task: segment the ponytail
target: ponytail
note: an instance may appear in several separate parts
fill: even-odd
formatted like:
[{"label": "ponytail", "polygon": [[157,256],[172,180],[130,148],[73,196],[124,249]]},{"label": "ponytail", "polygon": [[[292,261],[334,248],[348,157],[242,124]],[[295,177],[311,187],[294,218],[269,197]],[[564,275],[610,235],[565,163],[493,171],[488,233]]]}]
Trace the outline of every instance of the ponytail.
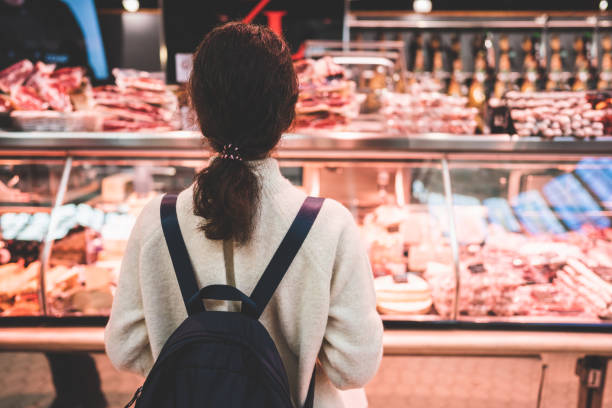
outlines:
[{"label": "ponytail", "polygon": [[194,214],[207,219],[199,226],[207,238],[215,240],[224,240],[233,238],[237,243],[241,244],[248,241],[254,228],[254,220],[259,207],[260,191],[258,178],[244,161],[215,158],[209,166],[201,171],[196,177],[194,188]]},{"label": "ponytail", "polygon": [[[266,27],[239,23],[229,23],[211,31],[203,40],[194,55],[189,87],[190,99],[203,135],[212,149],[221,154],[196,176],[194,187],[194,214],[203,218],[200,228],[209,239],[218,240],[232,239],[241,244],[246,243],[253,233],[260,202],[260,181],[247,162],[267,158],[294,119],[298,92],[298,84],[289,48],[284,41]],[[227,147],[235,149],[239,146],[239,161],[231,156],[234,149],[227,154]]]}]

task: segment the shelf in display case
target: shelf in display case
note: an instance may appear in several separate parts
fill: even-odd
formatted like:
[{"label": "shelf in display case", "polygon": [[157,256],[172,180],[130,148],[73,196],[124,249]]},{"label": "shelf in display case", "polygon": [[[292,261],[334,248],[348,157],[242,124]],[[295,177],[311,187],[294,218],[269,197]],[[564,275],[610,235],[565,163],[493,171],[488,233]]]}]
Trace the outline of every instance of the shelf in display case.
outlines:
[{"label": "shelf in display case", "polygon": [[[306,151],[334,151],[338,158],[354,155],[373,157],[387,153],[438,153],[443,154],[484,153],[590,155],[612,155],[612,136],[584,140],[569,138],[544,139],[536,137],[521,138],[509,135],[457,135],[436,133],[432,134],[398,135],[383,133],[324,131],[289,132],[283,136],[277,154],[280,158],[289,156]],[[39,151],[58,152],[64,155],[95,156],[102,151],[142,151],[143,153],[160,150],[166,152],[188,151],[195,157],[202,157],[202,135],[196,132],[185,131],[152,133],[68,132],[0,132],[0,152]]]}]

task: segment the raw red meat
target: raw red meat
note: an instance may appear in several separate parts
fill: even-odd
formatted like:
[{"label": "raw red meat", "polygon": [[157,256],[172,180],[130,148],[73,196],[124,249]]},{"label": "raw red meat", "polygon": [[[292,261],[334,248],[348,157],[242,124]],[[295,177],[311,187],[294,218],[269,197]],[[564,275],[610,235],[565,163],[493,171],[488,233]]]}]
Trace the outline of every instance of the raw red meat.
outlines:
[{"label": "raw red meat", "polygon": [[12,103],[9,97],[4,95],[0,94],[0,113],[10,112],[13,108]]},{"label": "raw red meat", "polygon": [[176,126],[172,124],[173,113],[177,106],[177,100],[175,95],[167,90],[163,80],[155,78],[148,73],[140,71],[114,69],[113,73],[116,79],[117,86],[110,85],[93,88],[92,93],[97,111],[102,112],[105,116],[102,128],[107,131],[138,131],[142,130],[151,131],[173,130]]},{"label": "raw red meat", "polygon": [[7,68],[0,72],[0,90],[6,93],[10,93],[13,88],[21,86],[34,70],[33,64],[28,60],[23,60]]},{"label": "raw red meat", "polygon": [[41,98],[33,88],[25,86],[20,86],[13,89],[11,93],[11,98],[16,109],[21,110],[27,110],[40,111],[48,109],[49,105]]},{"label": "raw red meat", "polygon": [[39,61],[36,63],[35,68],[32,74],[26,82],[25,85],[30,87],[36,88],[36,83],[41,80],[48,80],[49,76],[53,72],[55,68],[55,64],[46,64]]},{"label": "raw red meat", "polygon": [[41,97],[48,102],[51,108],[56,111],[63,112],[71,112],[73,109],[70,97],[64,90],[61,84],[55,83],[48,81],[39,81],[37,89]]},{"label": "raw red meat", "polygon": [[79,67],[65,67],[57,70],[51,74],[51,78],[57,83],[63,87],[65,92],[69,94],[81,86],[84,78],[84,70]]},{"label": "raw red meat", "polygon": [[53,110],[61,112],[71,112],[73,109],[68,93],[58,79],[51,77],[56,65],[46,64],[37,61],[35,72],[25,84],[36,90],[42,99],[46,101]]}]

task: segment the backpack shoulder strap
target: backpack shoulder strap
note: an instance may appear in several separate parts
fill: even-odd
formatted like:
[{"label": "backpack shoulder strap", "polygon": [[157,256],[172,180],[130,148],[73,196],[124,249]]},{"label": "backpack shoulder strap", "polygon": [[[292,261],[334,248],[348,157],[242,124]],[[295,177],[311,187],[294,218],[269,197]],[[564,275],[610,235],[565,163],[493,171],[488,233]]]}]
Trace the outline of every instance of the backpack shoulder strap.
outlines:
[{"label": "backpack shoulder strap", "polygon": [[312,197],[307,197],[301,207],[297,215],[286,234],[252,293],[250,297],[255,303],[257,307],[257,316],[254,318],[259,318],[281,281],[296,255],[309,232],[323,204],[324,198]]},{"label": "backpack shoulder strap", "polygon": [[179,225],[176,210],[177,195],[166,194],[162,199],[160,210],[161,224],[172,262],[186,308],[189,315],[203,311],[205,310],[202,302],[198,302],[193,306],[189,306],[189,301],[199,290],[195,275]]}]

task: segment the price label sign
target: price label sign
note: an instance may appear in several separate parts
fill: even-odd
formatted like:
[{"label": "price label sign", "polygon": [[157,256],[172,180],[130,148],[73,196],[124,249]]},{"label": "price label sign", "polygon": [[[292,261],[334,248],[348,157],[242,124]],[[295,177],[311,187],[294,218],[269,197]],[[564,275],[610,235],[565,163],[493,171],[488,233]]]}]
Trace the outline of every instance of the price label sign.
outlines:
[{"label": "price label sign", "polygon": [[176,79],[177,83],[184,83],[188,82],[191,71],[193,66],[192,61],[192,53],[175,53]]}]

